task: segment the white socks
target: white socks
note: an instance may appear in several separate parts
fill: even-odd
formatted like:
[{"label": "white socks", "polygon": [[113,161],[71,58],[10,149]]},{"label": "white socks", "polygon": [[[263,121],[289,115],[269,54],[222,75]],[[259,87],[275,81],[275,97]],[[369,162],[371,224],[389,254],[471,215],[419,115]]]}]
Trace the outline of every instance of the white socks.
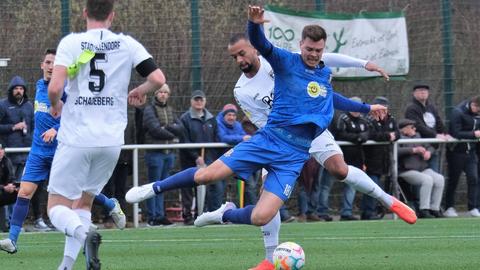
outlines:
[{"label": "white socks", "polygon": [[78,215],[71,209],[62,205],[58,205],[51,208],[48,213],[51,222],[60,232],[64,233],[69,236],[73,236],[75,238],[81,243],[85,241],[88,228],[84,228],[82,223]]},{"label": "white socks", "polygon": [[264,243],[266,253],[265,258],[266,259],[273,263],[273,252],[278,245],[280,228],[281,222],[280,214],[278,211],[277,213],[271,221],[265,225],[261,227],[262,233],[263,233]]},{"label": "white socks", "polygon": [[360,192],[368,195],[380,201],[385,207],[390,208],[393,203],[392,197],[384,191],[363,171],[358,168],[348,165],[348,173],[346,178],[342,181],[350,185],[351,187]]},{"label": "white socks", "polygon": [[50,220],[57,230],[66,234],[64,254],[63,260],[58,269],[72,269],[78,254],[84,243],[91,223],[91,213],[85,210],[78,209],[74,210],[62,205],[53,206],[48,213]]},{"label": "white socks", "polygon": [[[64,252],[64,256],[67,256],[75,260],[77,260],[76,259],[81,248],[83,244],[78,241],[74,238],[67,235],[66,236],[65,247]],[[81,209],[72,210],[77,214],[81,221],[83,226],[88,230],[91,224],[91,212]]]}]

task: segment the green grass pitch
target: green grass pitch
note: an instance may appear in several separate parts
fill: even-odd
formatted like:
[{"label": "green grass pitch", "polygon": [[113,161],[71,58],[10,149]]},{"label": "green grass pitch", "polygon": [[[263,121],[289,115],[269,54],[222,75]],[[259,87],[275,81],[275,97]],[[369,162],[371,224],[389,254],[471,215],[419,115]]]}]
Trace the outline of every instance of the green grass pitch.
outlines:
[{"label": "green grass pitch", "polygon": [[[389,220],[361,222],[299,223],[282,225],[280,242],[293,241],[301,245],[306,252],[306,265],[304,269],[310,270],[333,269],[456,269],[480,269],[480,220],[473,218],[420,220],[414,225],[409,225],[399,220]],[[148,269],[249,269],[264,258],[263,244],[260,229],[252,226],[223,225],[201,228],[188,227],[129,229],[123,231],[113,230],[100,231],[103,237],[103,242],[100,253],[103,269],[121,270]],[[19,241],[19,252],[14,255],[0,253],[0,269],[56,269],[63,254],[63,236],[59,233],[21,234]],[[74,269],[85,269],[84,258],[80,253]]]}]

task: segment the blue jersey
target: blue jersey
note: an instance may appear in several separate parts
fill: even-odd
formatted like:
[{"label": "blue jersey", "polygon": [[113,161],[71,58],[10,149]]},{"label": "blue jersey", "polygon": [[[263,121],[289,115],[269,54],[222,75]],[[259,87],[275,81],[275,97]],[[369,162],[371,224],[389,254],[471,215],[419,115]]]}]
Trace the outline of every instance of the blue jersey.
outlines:
[{"label": "blue jersey", "polygon": [[333,90],[330,83],[331,77],[331,70],[322,63],[315,68],[311,68],[305,65],[300,54],[291,52],[274,46],[266,39],[260,25],[249,22],[248,27],[249,36],[252,44],[272,66],[275,76],[274,97],[272,110],[268,118],[266,127],[289,127],[293,126],[302,127],[306,133],[305,137],[313,139],[315,135],[319,134],[328,127],[334,113],[332,98],[333,94]]},{"label": "blue jersey", "polygon": [[[54,128],[58,131],[60,124],[60,118],[55,118],[51,116],[49,112],[50,106],[50,102],[48,96],[48,85],[49,81],[45,81],[43,78],[37,81],[36,87],[36,91],[34,109],[34,118],[35,128],[34,128],[31,152],[34,153],[49,155],[54,155],[57,145],[56,137],[52,142],[48,143],[44,142],[41,135],[49,129]],[[65,102],[65,92],[62,98]]]}]

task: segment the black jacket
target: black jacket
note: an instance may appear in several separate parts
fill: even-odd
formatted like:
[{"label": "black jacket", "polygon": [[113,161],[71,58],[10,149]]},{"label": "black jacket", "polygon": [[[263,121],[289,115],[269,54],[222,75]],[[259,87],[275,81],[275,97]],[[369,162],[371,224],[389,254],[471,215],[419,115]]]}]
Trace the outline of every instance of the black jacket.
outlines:
[{"label": "black jacket", "polygon": [[[450,126],[450,134],[454,137],[458,139],[475,139],[474,132],[476,130],[480,130],[480,115],[472,113],[470,109],[470,101],[463,101],[453,109],[451,113]],[[447,149],[460,153],[467,153],[470,151],[476,151],[477,143],[459,143]]]},{"label": "black jacket", "polygon": [[349,113],[341,113],[335,120],[334,125],[332,131],[336,140],[342,140],[351,142],[357,144],[353,146],[342,146],[341,148],[344,153],[344,157],[347,164],[352,165],[361,169],[365,163],[365,157],[362,144],[369,139],[368,122],[364,116],[354,117]]},{"label": "black jacket", "polygon": [[[365,157],[365,161],[367,169],[367,174],[379,175],[384,175],[389,173],[391,159],[390,158],[390,153],[392,150],[392,144],[387,145],[370,145],[364,146]],[[378,121],[368,115],[367,119],[369,122],[369,129],[370,139],[376,141],[381,142],[390,141],[390,133],[395,132],[396,141],[400,138],[400,133],[398,128],[394,117],[388,114],[386,118],[382,121]]]},{"label": "black jacket", "polygon": [[[191,108],[180,117],[180,121],[183,127],[183,135],[181,139],[182,144],[183,143],[219,142],[217,134],[217,122],[215,118],[208,110],[204,109],[204,114],[201,118]],[[180,149],[180,160],[182,168],[195,167],[196,165],[195,161],[201,154],[201,149]],[[204,159],[206,164],[210,164],[218,158],[221,150],[218,149],[206,148]]]},{"label": "black jacket", "polygon": [[15,174],[11,160],[8,157],[4,156],[0,161],[0,193],[4,192],[3,191],[3,187],[8,184],[10,183],[14,183],[16,179]]},{"label": "black jacket", "polygon": [[149,144],[171,144],[179,141],[183,133],[183,129],[178,119],[175,115],[172,108],[167,104],[161,104],[154,99],[148,106],[145,107],[143,114],[143,126],[145,134],[145,138],[144,143]]},{"label": "black jacket", "polygon": [[[422,146],[433,154],[434,149],[431,145],[425,144],[411,143],[413,144],[403,144],[399,146],[398,151],[399,160],[398,165],[398,169],[399,173],[410,170],[421,171],[425,170],[428,166],[428,161],[424,160],[422,155],[413,153],[413,148],[417,146]],[[419,133],[417,133],[412,137],[408,137],[401,134],[401,139],[417,139],[421,138]]]},{"label": "black jacket", "polygon": [[[25,81],[17,76],[12,79],[8,88],[8,96],[0,101],[0,130],[1,142],[4,147],[30,147],[32,143],[32,138],[34,126],[34,109],[32,103],[29,101],[25,91],[23,99],[19,105],[13,95],[13,88],[16,86],[22,86],[26,89]],[[27,154],[23,153],[16,154],[10,154],[10,158],[14,165],[26,161]],[[27,133],[23,134],[22,130],[13,131],[12,128],[15,124],[25,121],[27,125]]]},{"label": "black jacket", "polygon": [[[435,138],[438,133],[446,133],[446,129],[440,116],[437,110],[434,105],[427,101],[425,106],[414,98],[407,106],[405,113],[405,118],[413,120],[416,122],[416,128],[418,132],[422,138]],[[435,127],[430,127],[426,124],[425,119],[426,115],[428,117],[429,115],[434,117],[435,121]]]}]

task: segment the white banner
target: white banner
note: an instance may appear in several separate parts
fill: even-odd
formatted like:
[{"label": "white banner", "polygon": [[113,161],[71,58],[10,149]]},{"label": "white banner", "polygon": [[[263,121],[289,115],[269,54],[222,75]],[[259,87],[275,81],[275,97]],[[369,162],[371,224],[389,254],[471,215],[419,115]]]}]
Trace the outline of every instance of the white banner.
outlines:
[{"label": "white banner", "polygon": [[[406,24],[404,14],[400,12],[347,14],[330,14],[310,12],[298,12],[271,6],[265,6],[265,18],[271,22],[264,24],[265,35],[274,45],[293,51],[300,51],[299,44],[303,27],[310,24],[317,24],[323,27],[327,33],[326,52],[333,52],[345,54],[354,57],[372,61],[379,65],[390,75],[406,75],[409,70],[409,59]],[[335,77],[368,77],[379,76],[378,73],[369,72],[363,69],[355,68],[332,68]]]}]

